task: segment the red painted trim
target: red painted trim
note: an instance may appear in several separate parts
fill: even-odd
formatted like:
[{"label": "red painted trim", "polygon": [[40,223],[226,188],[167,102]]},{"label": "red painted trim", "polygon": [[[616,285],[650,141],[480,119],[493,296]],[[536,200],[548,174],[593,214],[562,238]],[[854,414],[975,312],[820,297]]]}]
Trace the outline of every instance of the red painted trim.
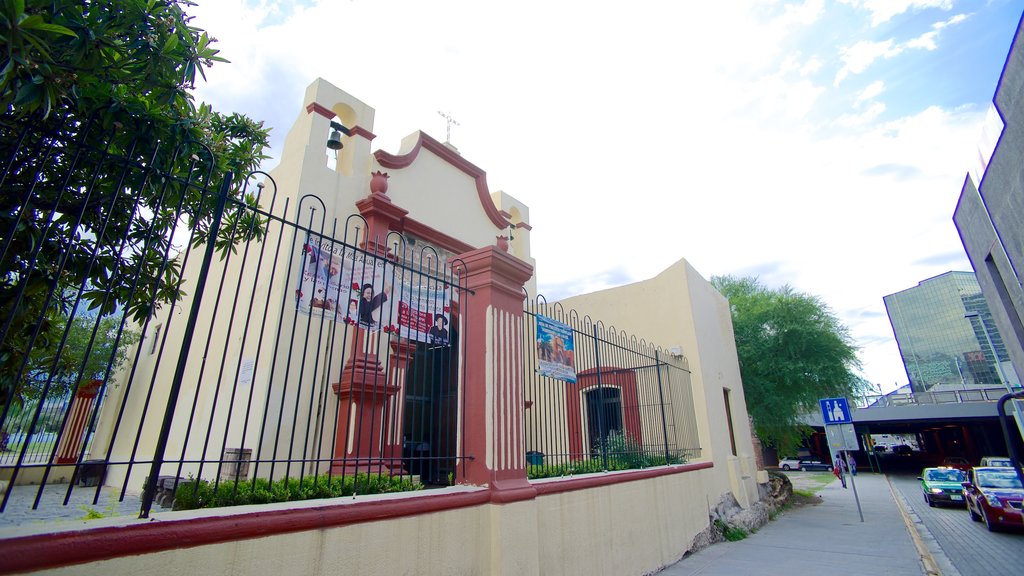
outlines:
[{"label": "red painted trim", "polygon": [[366,129],[361,126],[356,126],[350,129],[350,131],[352,136],[361,136],[371,141],[377,137],[373,133]]},{"label": "red painted trim", "polygon": [[[318,103],[315,102],[307,105],[306,109],[307,113],[315,113],[332,120],[337,115],[331,110]],[[361,136],[371,141],[376,137],[373,133],[361,126],[356,126],[349,129],[351,136]]]},{"label": "red painted trim", "polygon": [[656,468],[589,475],[580,477],[558,479],[557,481],[541,482],[533,482],[539,496],[556,494],[653,478],[713,468],[713,462],[698,463]]},{"label": "red painted trim", "polygon": [[399,169],[408,167],[413,163],[422,149],[428,150],[475,179],[479,199],[483,208],[494,225],[498,228],[503,229],[509,227],[510,223],[498,210],[491,199],[486,180],[486,172],[465,159],[425,133],[420,130],[418,139],[412,150],[404,155],[393,155],[380,149],[373,154],[380,165],[390,169]]},{"label": "red painted trim", "polygon": [[143,524],[44,534],[0,540],[0,573],[31,571],[180,548],[185,548],[294,532],[331,528],[366,522],[458,509],[486,504],[492,500],[491,490],[480,490],[450,494],[422,494],[415,497],[240,514],[224,516],[165,521],[153,521]]},{"label": "red painted trim", "polygon": [[524,222],[520,222],[514,225],[518,229],[524,229],[528,231],[532,231],[532,226]]},{"label": "red painted trim", "polygon": [[314,102],[306,106],[307,113],[316,113],[329,119],[333,119],[336,115],[333,111],[316,102]]}]

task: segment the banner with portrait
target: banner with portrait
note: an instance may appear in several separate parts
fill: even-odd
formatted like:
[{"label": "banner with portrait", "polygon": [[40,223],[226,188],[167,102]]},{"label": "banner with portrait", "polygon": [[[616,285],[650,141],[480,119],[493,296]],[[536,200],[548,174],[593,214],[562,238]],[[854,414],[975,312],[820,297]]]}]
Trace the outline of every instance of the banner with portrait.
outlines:
[{"label": "banner with portrait", "polygon": [[299,312],[368,329],[396,332],[404,338],[446,346],[449,339],[448,327],[450,320],[450,294],[447,289],[405,281],[394,265],[385,259],[371,256],[338,243],[309,241],[302,246],[300,281],[295,295]]},{"label": "banner with portrait", "polygon": [[536,341],[538,362],[537,372],[541,375],[561,380],[570,383],[576,383],[576,374],[574,366],[574,341],[572,328],[568,325],[543,316],[537,315]]},{"label": "banner with portrait", "polygon": [[450,299],[449,290],[428,286],[414,286],[410,284],[403,284],[401,293],[397,301],[397,322],[401,336],[406,338],[446,347],[449,343]]}]

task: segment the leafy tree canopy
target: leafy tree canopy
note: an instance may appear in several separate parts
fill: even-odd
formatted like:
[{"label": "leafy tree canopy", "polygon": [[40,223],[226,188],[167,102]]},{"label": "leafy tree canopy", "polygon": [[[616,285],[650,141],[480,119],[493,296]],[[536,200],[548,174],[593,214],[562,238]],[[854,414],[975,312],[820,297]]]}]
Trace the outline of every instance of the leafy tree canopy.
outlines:
[{"label": "leafy tree canopy", "polygon": [[771,290],[752,277],[737,278],[723,276],[711,278],[712,284],[729,300],[746,404],[758,437],[764,444],[791,453],[810,430],[800,422],[802,415],[818,409],[818,399],[830,397],[851,397],[861,392],[867,383],[854,372],[860,368],[857,352],[847,329],[819,297],[797,292],[789,286]]},{"label": "leafy tree canopy", "polygon": [[[138,322],[146,319],[159,304],[180,298],[180,270],[171,241],[176,229],[192,229],[196,243],[204,241],[216,195],[226,181],[230,196],[239,202],[229,204],[216,244],[220,250],[230,249],[234,242],[262,235],[263,228],[244,206],[255,202],[243,178],[259,166],[268,142],[268,128],[244,115],[219,113],[206,104],[197,104],[189,91],[207,66],[224,61],[213,46],[214,38],[190,23],[187,0],[0,0],[0,179],[4,190],[0,197],[0,406],[28,375],[27,367],[46,357],[56,374],[63,360],[61,342],[74,323],[67,320],[83,306],[104,316],[123,311]],[[227,180],[228,172],[244,177]]]}]

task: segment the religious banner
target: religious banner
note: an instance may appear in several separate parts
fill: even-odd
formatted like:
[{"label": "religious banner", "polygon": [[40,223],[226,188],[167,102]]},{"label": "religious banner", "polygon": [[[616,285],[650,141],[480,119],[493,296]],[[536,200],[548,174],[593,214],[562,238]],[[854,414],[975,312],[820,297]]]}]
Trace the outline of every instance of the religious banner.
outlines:
[{"label": "religious banner", "polygon": [[450,296],[447,289],[414,285],[396,277],[396,267],[385,259],[371,256],[338,243],[323,240],[320,244],[308,241],[302,248],[300,280],[296,295],[297,306],[300,312],[368,329],[396,332],[404,338],[446,346],[449,340],[448,325],[450,321]]},{"label": "religious banner", "polygon": [[300,311],[312,315],[319,315],[332,320],[376,329],[387,328],[391,320],[388,306],[394,269],[386,260],[370,256],[337,243],[325,241],[318,244],[310,241],[303,245],[299,287],[296,292],[297,305]]},{"label": "religious banner", "polygon": [[538,358],[538,366],[537,370],[539,374],[571,383],[576,383],[576,374],[574,366],[574,341],[572,328],[568,325],[543,316],[537,315],[536,341]]},{"label": "religious banner", "polygon": [[402,337],[442,346],[449,345],[450,298],[447,290],[423,286],[403,285],[397,304],[397,314],[399,333]]}]

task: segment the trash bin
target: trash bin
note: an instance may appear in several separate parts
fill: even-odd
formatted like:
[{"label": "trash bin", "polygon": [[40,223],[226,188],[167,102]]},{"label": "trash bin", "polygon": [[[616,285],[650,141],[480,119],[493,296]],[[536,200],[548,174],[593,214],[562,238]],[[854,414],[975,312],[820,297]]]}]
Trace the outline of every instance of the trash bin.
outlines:
[{"label": "trash bin", "polygon": [[538,466],[543,464],[544,454],[538,451],[528,451],[526,454],[526,460],[528,465]]},{"label": "trash bin", "polygon": [[252,450],[245,448],[227,448],[225,450],[219,477],[223,481],[247,480],[248,476]]}]

